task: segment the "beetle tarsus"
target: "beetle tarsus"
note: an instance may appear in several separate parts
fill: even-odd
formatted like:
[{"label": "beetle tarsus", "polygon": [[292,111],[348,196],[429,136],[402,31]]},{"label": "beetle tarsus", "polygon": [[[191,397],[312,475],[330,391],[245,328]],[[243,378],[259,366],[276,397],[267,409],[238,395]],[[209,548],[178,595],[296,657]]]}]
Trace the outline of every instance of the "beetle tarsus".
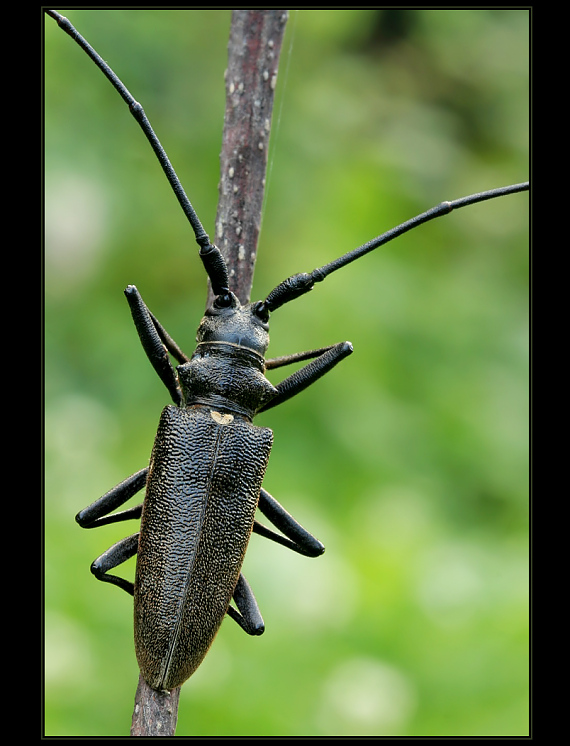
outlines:
[{"label": "beetle tarsus", "polygon": [[228,615],[237,622],[244,631],[250,635],[257,636],[263,634],[265,627],[264,622],[258,607],[254,594],[244,576],[240,573],[239,579],[233,594],[233,598],[239,611],[230,606],[227,611]]}]

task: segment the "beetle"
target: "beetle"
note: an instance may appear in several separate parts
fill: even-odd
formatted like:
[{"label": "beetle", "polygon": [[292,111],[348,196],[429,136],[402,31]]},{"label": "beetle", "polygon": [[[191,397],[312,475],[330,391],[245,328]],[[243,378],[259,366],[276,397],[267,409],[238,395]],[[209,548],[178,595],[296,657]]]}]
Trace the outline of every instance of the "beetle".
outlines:
[{"label": "beetle", "polygon": [[[218,426],[223,427],[221,425]],[[155,326],[155,328],[156,328],[156,327]]]}]

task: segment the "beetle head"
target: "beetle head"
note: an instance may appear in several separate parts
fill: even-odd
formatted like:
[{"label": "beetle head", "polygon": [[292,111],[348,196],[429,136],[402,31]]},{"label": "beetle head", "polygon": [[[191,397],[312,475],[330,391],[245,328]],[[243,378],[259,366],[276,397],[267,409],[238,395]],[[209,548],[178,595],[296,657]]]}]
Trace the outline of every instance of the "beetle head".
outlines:
[{"label": "beetle head", "polygon": [[231,292],[226,295],[218,296],[212,305],[207,309],[198,329],[197,336],[197,343],[218,342],[227,343],[252,350],[263,357],[269,344],[269,335],[268,314],[258,314],[259,303],[248,304],[243,306],[235,295]]}]

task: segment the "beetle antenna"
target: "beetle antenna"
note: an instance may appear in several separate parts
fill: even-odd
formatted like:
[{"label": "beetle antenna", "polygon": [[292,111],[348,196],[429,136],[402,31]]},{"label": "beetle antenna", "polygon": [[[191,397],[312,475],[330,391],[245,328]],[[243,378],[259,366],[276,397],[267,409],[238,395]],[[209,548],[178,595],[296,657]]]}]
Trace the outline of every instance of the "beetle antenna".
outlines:
[{"label": "beetle antenna", "polygon": [[181,183],[149,121],[141,104],[137,102],[116,74],[71,23],[68,19],[54,10],[46,9],[46,14],[55,19],[60,27],[81,47],[112,84],[128,106],[131,113],[140,126],[151,146],[183,211],[191,225],[200,249],[200,255],[211,282],[215,294],[227,298],[229,294],[227,269],[221,252],[210,240],[199,219]]},{"label": "beetle antenna", "polygon": [[341,268],[408,231],[428,221],[449,213],[455,209],[497,197],[529,190],[529,182],[517,184],[481,192],[451,201],[446,201],[386,232],[324,266],[313,270],[310,274],[304,273],[293,275],[281,283],[270,292],[266,299],[257,306],[257,313],[262,315],[272,311],[311,290],[316,282],[320,282],[333,272]]}]

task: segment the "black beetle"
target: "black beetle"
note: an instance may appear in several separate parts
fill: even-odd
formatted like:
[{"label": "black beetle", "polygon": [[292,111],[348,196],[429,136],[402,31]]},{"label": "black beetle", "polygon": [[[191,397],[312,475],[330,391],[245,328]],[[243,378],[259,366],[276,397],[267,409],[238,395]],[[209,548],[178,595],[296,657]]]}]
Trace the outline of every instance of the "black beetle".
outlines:
[{"label": "black beetle", "polygon": [[[217,297],[199,326],[195,354],[188,360],[148,310],[134,285],[125,290],[144,349],[176,402],[163,410],[148,470],[137,472],[76,516],[80,525],[89,528],[142,516],[140,532],[117,543],[94,562],[91,569],[98,579],[109,582],[135,594],[135,646],[142,675],[153,688],[167,690],[181,685],[201,663],[227,611],[250,634],[262,634],[264,627],[255,599],[240,570],[252,530],[308,556],[317,556],[325,550],[322,544],[309,534],[261,487],[273,440],[272,430],[251,425],[254,415],[296,395],[353,351],[349,342],[272,361],[263,359],[268,345],[268,309],[271,299],[243,307],[227,286],[228,279],[220,253],[209,243],[202,255]],[[264,376],[265,368],[311,358],[316,359],[274,387]],[[138,558],[135,585],[107,572],[136,553]],[[144,504],[110,516],[106,515],[147,484]],[[275,305],[297,294],[296,283],[287,281],[272,293]],[[281,537],[254,520],[257,507],[284,533]],[[165,349],[181,362],[174,374]],[[240,612],[228,605],[233,597]]]},{"label": "black beetle", "polygon": [[[247,311],[248,321],[242,325],[243,313],[230,294],[225,281],[218,276],[218,270],[210,270],[210,277],[219,287],[218,303],[209,312],[199,331],[200,344],[192,359],[179,358],[179,352],[152,316],[146,316],[146,309],[135,289],[128,289],[128,296],[136,323],[144,343],[157,346],[158,353],[148,353],[156,368],[162,365],[161,349],[163,344],[180,361],[178,375],[185,397],[185,404],[196,408],[194,414],[204,412],[204,418],[192,419],[192,427],[200,431],[204,427],[204,438],[197,443],[198,450],[203,454],[207,447],[219,438],[219,434],[239,425],[247,425],[244,430],[238,430],[233,445],[231,438],[223,460],[228,464],[236,444],[241,444],[241,454],[249,433],[254,431],[246,424],[255,412],[270,407],[271,396],[275,397],[271,406],[286,399],[284,386],[279,390],[262,383],[263,356],[266,345],[266,313],[308,289],[303,278],[272,293],[262,305],[254,304]],[[256,608],[243,578],[238,582],[240,560],[230,569],[228,557],[222,556],[224,567],[228,567],[228,582],[220,608],[227,604],[236,583],[235,597],[242,614],[240,618],[230,607],[230,613],[249,631],[258,632],[262,629],[260,620],[256,618]],[[293,375],[292,389],[287,395],[293,395],[325,372],[323,355],[327,355],[327,364],[334,364],[351,351],[345,342],[342,346],[307,353],[307,357],[320,355],[318,365],[311,364],[314,376]],[[145,469],[98,501],[95,513],[101,515],[143,486],[146,479]],[[215,381],[223,380],[230,370],[251,374],[252,380],[243,388],[244,377],[230,397],[216,387],[206,388],[213,379],[209,372],[202,381],[193,371],[196,366],[209,370],[211,365],[219,375]],[[182,426],[177,414],[186,411],[170,407],[164,412],[156,444],[169,442],[170,434]],[[125,556],[136,548],[132,540],[127,540],[112,556],[112,561],[108,563],[109,555],[103,555],[104,560],[95,566],[95,571],[101,578],[126,588],[126,582],[119,579],[112,580],[105,572],[124,551]],[[319,554],[323,546],[305,534],[296,548],[307,554]],[[264,466],[253,470],[247,482],[252,488],[253,501],[255,503]],[[284,515],[262,490],[260,506],[274,517]],[[260,429],[259,452],[265,460],[270,446],[269,430]],[[113,519],[99,518],[93,524],[94,514],[87,509],[77,518],[84,525],[100,525]],[[161,449],[155,444],[154,464],[166,464],[173,448]],[[181,403],[180,394],[173,393],[177,388],[176,380],[167,372],[162,377],[177,402]],[[152,685],[166,688],[177,685],[174,678],[163,677],[156,679],[149,675]],[[237,543],[245,549],[249,533],[247,521],[254,521],[251,511],[243,518],[244,534]],[[196,646],[200,653],[193,662],[185,660],[179,668],[184,670],[184,679],[190,667],[201,659],[201,646]],[[212,635],[224,614],[218,612],[208,634]],[[293,534],[300,529],[286,518],[284,526]],[[229,331],[218,323],[222,319],[228,320],[231,315],[232,321]],[[260,383],[259,397],[254,394],[256,388],[255,381]],[[181,461],[177,455],[177,468],[182,468]],[[145,508],[145,514],[150,521],[150,510]],[[240,320],[236,326],[233,321],[237,316]],[[231,504],[231,495],[224,492]],[[247,452],[251,453],[255,449],[248,447]],[[136,515],[134,510],[128,517]],[[167,545],[172,543],[165,537]],[[199,626],[204,627],[203,618]]]}]

